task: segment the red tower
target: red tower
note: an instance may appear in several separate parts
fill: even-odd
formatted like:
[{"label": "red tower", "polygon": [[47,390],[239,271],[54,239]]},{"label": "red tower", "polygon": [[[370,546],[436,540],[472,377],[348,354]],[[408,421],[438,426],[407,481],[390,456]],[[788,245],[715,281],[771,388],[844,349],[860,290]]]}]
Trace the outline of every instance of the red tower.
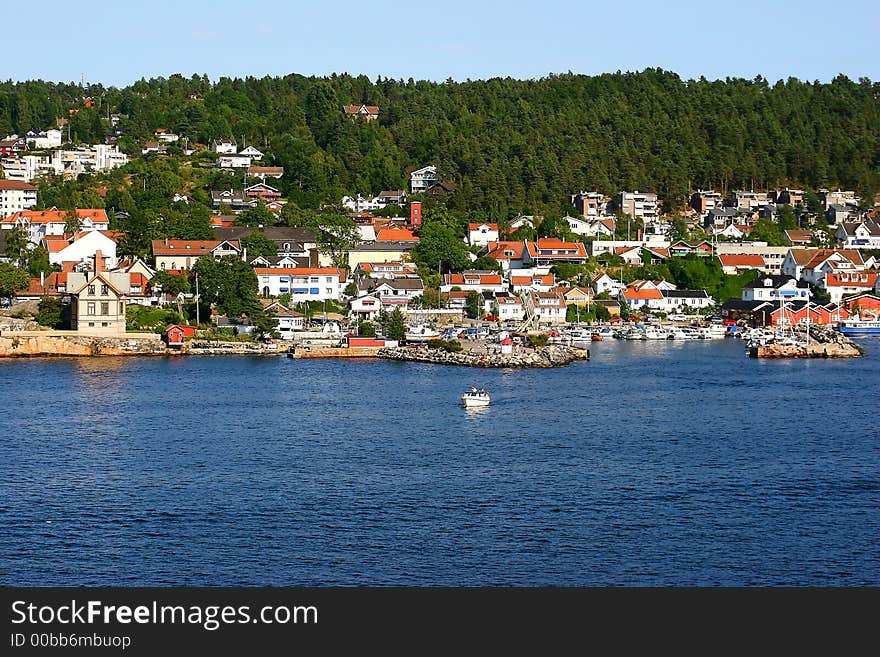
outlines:
[{"label": "red tower", "polygon": [[410,223],[413,229],[416,230],[420,229],[422,221],[422,204],[418,201],[412,201],[410,204]]}]

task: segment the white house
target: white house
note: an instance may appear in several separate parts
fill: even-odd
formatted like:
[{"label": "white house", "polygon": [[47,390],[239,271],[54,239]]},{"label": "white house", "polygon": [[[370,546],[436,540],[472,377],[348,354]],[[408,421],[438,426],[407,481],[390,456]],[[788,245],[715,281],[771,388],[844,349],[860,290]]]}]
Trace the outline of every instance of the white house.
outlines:
[{"label": "white house", "polygon": [[713,304],[713,299],[709,296],[705,290],[670,290],[664,289],[660,291],[663,296],[663,303],[660,308],[669,312],[677,310],[690,309],[694,309],[698,310],[706,308]]},{"label": "white house", "polygon": [[791,248],[786,256],[782,266],[782,273],[800,280],[804,280],[815,285],[821,285],[826,273],[834,272],[842,269],[850,271],[860,271],[864,269],[864,263],[860,251],[853,249],[842,250],[822,249],[801,249]]},{"label": "white house", "polygon": [[618,296],[621,290],[625,288],[625,284],[612,278],[607,274],[603,274],[592,281],[591,286],[597,295],[602,294],[607,292],[612,298]]},{"label": "white house", "polygon": [[836,238],[843,248],[852,249],[876,249],[880,248],[880,221],[872,219],[864,222],[857,223],[845,222],[841,222],[838,226],[836,234]]},{"label": "white house", "polygon": [[283,340],[294,340],[294,332],[304,330],[304,322],[305,318],[304,314],[295,311],[276,301],[266,306],[265,310],[269,312],[274,312],[276,319],[277,325],[276,329]]},{"label": "white house", "polygon": [[470,223],[468,227],[468,235],[467,242],[472,246],[487,246],[493,242],[497,242],[499,238],[499,229],[497,223]]},{"label": "white house", "polygon": [[350,312],[360,319],[367,320],[372,320],[377,318],[383,309],[383,303],[381,297],[377,294],[369,294],[352,300],[350,304]]},{"label": "white house", "polygon": [[424,192],[437,182],[437,171],[436,166],[429,165],[413,171],[410,175],[411,193],[416,194]]},{"label": "white house", "polygon": [[90,230],[66,238],[62,236],[51,236],[43,240],[43,245],[48,252],[49,263],[53,265],[61,265],[66,262],[80,263],[84,261],[93,261],[96,253],[100,252],[104,259],[104,267],[107,271],[116,267],[116,241],[104,231]]},{"label": "white house", "polygon": [[37,188],[24,182],[16,180],[0,180],[0,217],[7,217],[17,212],[29,209],[35,206],[37,201]]},{"label": "white house", "polygon": [[[59,236],[64,235],[69,212],[58,210],[54,209],[41,211],[29,210],[17,212],[0,220],[0,229],[12,229],[20,226],[27,230],[29,242],[38,246],[42,240],[49,236]],[[103,230],[109,230],[109,222],[105,209],[76,209],[76,215],[80,223],[80,231]]]},{"label": "white house", "polygon": [[30,148],[37,150],[56,148],[60,148],[62,144],[62,134],[60,130],[56,129],[49,129],[49,130],[37,132],[31,131],[27,133],[26,140]]},{"label": "white house", "polygon": [[529,292],[532,307],[534,314],[538,317],[539,323],[548,324],[556,324],[565,323],[566,319],[566,312],[567,308],[564,297],[553,292]]},{"label": "white house", "polygon": [[233,154],[237,153],[237,143],[233,140],[228,140],[224,139],[222,140],[213,140],[211,143],[211,150],[216,153],[221,154]]},{"label": "white house", "polygon": [[534,274],[525,276],[511,275],[510,282],[511,290],[516,294],[528,291],[548,292],[556,286],[555,275],[549,274]]},{"label": "white house", "polygon": [[345,283],[345,270],[334,268],[286,268],[258,267],[254,269],[257,276],[260,293],[265,297],[271,296],[276,297],[282,294],[291,294],[291,303],[298,303],[308,301],[340,300]]},{"label": "white house", "polygon": [[221,154],[217,160],[217,166],[220,168],[250,168],[252,159],[250,156],[236,153]]},{"label": "white house", "polygon": [[414,298],[423,296],[424,290],[424,286],[422,280],[416,277],[406,277],[402,278],[386,279],[372,289],[372,294],[379,296],[383,303],[383,306],[393,305],[398,306],[407,306]]},{"label": "white house", "polygon": [[511,296],[502,296],[496,297],[496,301],[498,308],[498,315],[499,321],[522,321],[525,316],[522,300],[520,298]]},{"label": "white house", "polygon": [[248,146],[240,151],[238,154],[242,156],[250,157],[253,161],[260,161],[264,154],[260,151],[252,146]]}]

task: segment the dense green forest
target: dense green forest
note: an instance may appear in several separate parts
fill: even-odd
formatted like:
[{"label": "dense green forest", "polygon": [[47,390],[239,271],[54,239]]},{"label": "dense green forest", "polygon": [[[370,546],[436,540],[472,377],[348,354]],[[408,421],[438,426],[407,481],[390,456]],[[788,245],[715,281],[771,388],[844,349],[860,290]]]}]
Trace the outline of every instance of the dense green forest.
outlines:
[{"label": "dense green forest", "polygon": [[[560,211],[573,191],[596,189],[612,195],[622,188],[658,191],[668,210],[683,206],[687,195],[697,187],[714,189],[843,186],[871,198],[880,185],[880,83],[838,77],[829,83],[733,79],[687,81],[670,72],[650,68],[642,72],[586,76],[567,74],[536,80],[497,79],[441,83],[347,76],[222,79],[213,84],[207,77],[144,79],[124,89],[33,81],[0,83],[0,136],[50,127],[57,117],[70,117],[73,141],[101,142],[110,128],[109,114],[120,114],[121,148],[134,155],[159,127],[187,136],[189,144],[208,144],[214,138],[232,138],[267,151],[269,162],[286,167],[281,189],[300,207],[313,208],[356,192],[368,194],[407,186],[407,171],[433,162],[441,178],[459,186],[447,203],[452,210],[477,209],[496,214]],[[381,119],[370,124],[345,118],[341,107],[348,103],[378,105]],[[83,107],[83,97],[95,98],[94,108]]]}]

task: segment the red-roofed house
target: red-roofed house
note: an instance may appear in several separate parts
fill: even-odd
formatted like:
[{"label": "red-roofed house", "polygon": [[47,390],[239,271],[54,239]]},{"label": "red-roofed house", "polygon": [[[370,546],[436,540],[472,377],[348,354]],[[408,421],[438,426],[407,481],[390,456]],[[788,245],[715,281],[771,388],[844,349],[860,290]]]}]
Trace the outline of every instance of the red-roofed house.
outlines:
[{"label": "red-roofed house", "polygon": [[242,247],[238,240],[165,240],[152,240],[152,252],[155,262],[156,269],[165,271],[172,270],[190,270],[199,257],[209,255],[217,259],[227,255],[242,256]]},{"label": "red-roofed house", "polygon": [[519,293],[531,290],[542,292],[548,292],[557,285],[554,274],[536,275],[516,276],[511,276],[510,280],[511,290],[515,293]]},{"label": "red-roofed house", "polygon": [[565,242],[556,238],[539,238],[536,242],[525,241],[524,263],[538,266],[555,264],[561,262],[579,264],[584,264],[590,259],[585,246],[582,242]]},{"label": "red-roofed house", "polygon": [[734,275],[744,271],[754,269],[759,270],[763,270],[765,265],[764,260],[760,255],[745,255],[723,254],[718,256],[725,274]]},{"label": "red-roofed house", "polygon": [[470,245],[487,246],[492,242],[497,242],[499,238],[499,226],[495,223],[470,223],[468,227],[468,236],[467,241]]},{"label": "red-roofed house", "polygon": [[376,237],[376,241],[419,241],[419,238],[415,236],[412,232],[403,228],[384,227],[377,231]]},{"label": "red-roofed house", "polygon": [[[57,235],[63,235],[69,212],[55,209],[38,211],[28,210],[17,212],[0,220],[0,229],[10,229],[20,226],[25,228],[28,232],[29,241],[35,245],[39,245],[42,239],[48,236]],[[76,209],[76,213],[82,231],[100,230],[105,231],[109,229],[109,221],[104,209]]]},{"label": "red-roofed house", "polygon": [[506,291],[506,286],[501,275],[493,272],[467,271],[461,274],[445,274],[443,278],[443,282],[440,287],[440,292],[449,292],[456,287],[465,292],[474,290],[480,292],[502,293]]},{"label": "red-roofed house", "polygon": [[61,297],[67,293],[67,280],[68,272],[53,272],[48,275],[42,275],[39,277],[31,278],[27,290],[16,290],[16,297],[18,301],[23,301],[38,300],[44,296],[57,297]]},{"label": "red-roofed house", "polygon": [[495,241],[488,244],[482,255],[493,258],[500,264],[505,271],[512,269],[519,269],[523,267],[523,255],[525,246],[523,242],[513,241]]},{"label": "red-roofed house", "polygon": [[631,309],[636,310],[645,308],[652,309],[661,309],[665,307],[665,300],[662,292],[656,284],[651,281],[639,280],[632,283],[621,291],[619,296],[622,303],[626,303]]},{"label": "red-roofed house", "polygon": [[354,118],[361,118],[368,123],[379,118],[379,109],[377,106],[357,105],[344,105],[344,112],[347,117]]},{"label": "red-roofed house", "polygon": [[282,195],[279,190],[263,182],[261,182],[245,188],[243,193],[247,196],[254,198],[261,198],[267,201],[271,201],[280,198]]},{"label": "red-roofed house", "polygon": [[873,292],[878,281],[878,276],[877,272],[859,271],[841,271],[827,273],[821,286],[831,296],[831,303],[840,303],[845,295]]}]

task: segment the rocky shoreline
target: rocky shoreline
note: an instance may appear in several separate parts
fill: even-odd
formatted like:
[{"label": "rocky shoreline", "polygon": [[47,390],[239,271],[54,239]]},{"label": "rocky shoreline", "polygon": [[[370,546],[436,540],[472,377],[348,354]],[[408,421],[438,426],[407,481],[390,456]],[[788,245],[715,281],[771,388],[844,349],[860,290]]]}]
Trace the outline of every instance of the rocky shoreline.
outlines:
[{"label": "rocky shoreline", "polygon": [[464,352],[454,353],[439,349],[399,347],[388,347],[378,350],[377,357],[393,360],[486,368],[547,368],[567,365],[576,361],[590,360],[589,350],[562,345],[550,345],[538,350],[523,353],[505,354],[480,354]]},{"label": "rocky shoreline", "polygon": [[[814,325],[809,328],[809,344],[790,345],[774,344],[750,347],[748,355],[755,358],[793,358],[797,359],[812,358],[854,358],[863,356],[864,350],[859,344],[832,328],[824,325]],[[795,335],[806,342],[807,330],[796,329]]]}]

